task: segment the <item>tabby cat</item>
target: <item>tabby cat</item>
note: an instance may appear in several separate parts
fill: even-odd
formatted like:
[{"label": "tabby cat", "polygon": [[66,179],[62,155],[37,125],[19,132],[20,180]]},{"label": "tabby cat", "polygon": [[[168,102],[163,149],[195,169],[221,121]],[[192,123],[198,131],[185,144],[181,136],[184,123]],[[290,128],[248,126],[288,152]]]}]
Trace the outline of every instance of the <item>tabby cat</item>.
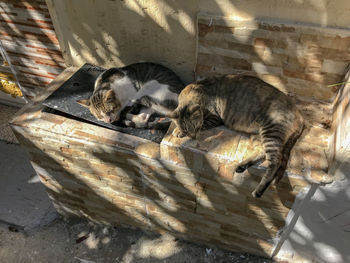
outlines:
[{"label": "tabby cat", "polygon": [[171,70],[159,64],[145,62],[132,64],[121,68],[110,68],[99,75],[95,82],[92,96],[88,99],[76,101],[81,105],[89,108],[90,112],[98,119],[107,123],[112,123],[122,118],[126,126],[131,126],[139,128],[153,128],[152,125],[158,125],[155,123],[150,124],[149,121],[152,114],[157,113],[163,116],[175,109],[178,102],[178,95],[184,86],[180,78]]},{"label": "tabby cat", "polygon": [[288,161],[291,149],[302,132],[304,126],[302,117],[300,113],[289,97],[274,87],[266,83],[257,77],[242,75],[224,75],[226,76],[209,78],[187,86],[179,95],[179,105],[168,117],[173,119],[176,126],[173,132],[173,136],[180,137],[188,136],[195,139],[202,127],[207,126],[207,120],[210,120],[210,125],[218,125],[222,123],[230,129],[251,133],[258,133],[263,144],[264,148],[264,154],[245,160],[238,165],[236,172],[240,173],[244,171],[249,167],[258,162],[266,159],[268,163],[266,172],[258,185],[252,193],[253,197],[261,197],[273,180],[278,181],[284,174]]}]

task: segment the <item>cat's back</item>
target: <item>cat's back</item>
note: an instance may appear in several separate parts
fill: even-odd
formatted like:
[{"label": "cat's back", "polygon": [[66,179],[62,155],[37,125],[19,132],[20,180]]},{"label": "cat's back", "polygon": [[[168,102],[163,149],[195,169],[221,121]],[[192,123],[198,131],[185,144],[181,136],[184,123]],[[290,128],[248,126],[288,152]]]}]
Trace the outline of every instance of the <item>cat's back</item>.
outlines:
[{"label": "cat's back", "polygon": [[121,70],[125,71],[130,78],[135,82],[139,89],[143,87],[142,86],[151,81],[156,81],[161,84],[165,84],[168,85],[170,90],[175,93],[179,94],[184,87],[182,80],[170,69],[162,65],[150,62],[142,62],[140,63],[135,63],[122,68]]},{"label": "cat's back", "polygon": [[287,95],[286,95],[275,87],[269,84],[257,77],[249,75],[226,75],[218,79],[218,84],[219,92],[230,94],[237,96],[242,95],[247,95],[256,96],[260,98],[260,99],[264,99],[271,98],[271,96],[281,99],[288,99]]},{"label": "cat's back", "polygon": [[256,77],[247,75],[227,75],[217,79],[216,88],[216,102],[220,116],[227,124],[244,127],[249,127],[255,123],[260,123],[261,126],[266,119],[274,119],[274,121],[285,119],[295,119],[297,115],[299,116],[298,110],[290,98],[285,94],[271,85]]},{"label": "cat's back", "polygon": [[224,103],[232,104],[247,105],[250,109],[254,108],[261,109],[269,105],[273,102],[278,102],[282,104],[293,104],[290,98],[285,94],[273,86],[254,76],[246,75],[226,75],[218,79],[217,87],[216,88],[217,98],[224,100]]},{"label": "cat's back", "polygon": [[100,89],[109,88],[109,85],[115,81],[121,79],[125,77],[125,76],[123,73],[119,68],[113,67],[102,72],[95,81],[94,88],[95,91]]}]

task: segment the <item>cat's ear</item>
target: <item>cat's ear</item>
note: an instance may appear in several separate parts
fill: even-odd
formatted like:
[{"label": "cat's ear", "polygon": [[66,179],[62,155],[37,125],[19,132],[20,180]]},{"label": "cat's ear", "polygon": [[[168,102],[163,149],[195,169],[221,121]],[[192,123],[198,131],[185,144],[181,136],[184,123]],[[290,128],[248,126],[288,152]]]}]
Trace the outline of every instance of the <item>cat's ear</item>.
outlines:
[{"label": "cat's ear", "polygon": [[108,90],[105,95],[104,98],[105,102],[106,101],[114,100],[115,98],[115,94],[113,90]]},{"label": "cat's ear", "polygon": [[166,115],[167,118],[174,119],[178,119],[179,118],[179,114],[178,110],[174,110],[174,111]]},{"label": "cat's ear", "polygon": [[192,118],[197,118],[202,116],[202,113],[201,108],[199,104],[196,104],[194,105],[189,108],[189,112]]},{"label": "cat's ear", "polygon": [[89,107],[90,105],[90,100],[88,99],[83,99],[75,101],[82,106],[85,107]]}]

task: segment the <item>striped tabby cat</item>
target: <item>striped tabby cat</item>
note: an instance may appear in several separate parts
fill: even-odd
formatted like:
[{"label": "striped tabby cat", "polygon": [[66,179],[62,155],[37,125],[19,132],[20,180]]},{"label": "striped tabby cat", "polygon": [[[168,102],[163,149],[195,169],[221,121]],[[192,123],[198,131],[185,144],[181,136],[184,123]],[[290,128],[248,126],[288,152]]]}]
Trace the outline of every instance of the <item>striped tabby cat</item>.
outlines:
[{"label": "striped tabby cat", "polygon": [[122,119],[127,126],[131,126],[139,128],[154,128],[158,124],[149,122],[151,116],[156,113],[163,116],[176,108],[178,101],[178,95],[184,86],[181,80],[174,72],[167,68],[158,64],[145,62],[132,64],[121,68],[110,68],[99,75],[95,82],[94,90],[92,95],[89,99],[76,101],[81,105],[89,108],[90,112],[98,119],[107,123],[112,123]]},{"label": "striped tabby cat", "polygon": [[264,154],[245,160],[239,164],[236,170],[239,173],[244,171],[249,167],[258,162],[266,159],[268,163],[266,172],[258,185],[252,194],[255,197],[261,197],[265,191],[274,179],[277,181],[282,177],[286,168],[291,150],[303,129],[303,119],[297,108],[286,95],[274,87],[255,77],[240,75],[236,76],[232,75],[228,75],[220,77],[214,78],[209,78],[187,86],[179,95],[179,105],[168,117],[173,119],[176,126],[173,132],[174,136],[181,137],[188,136],[195,139],[201,128],[208,126],[208,120],[210,120],[209,126],[215,125],[222,123],[229,128],[240,131],[251,133],[259,133],[262,142],[265,150]]}]

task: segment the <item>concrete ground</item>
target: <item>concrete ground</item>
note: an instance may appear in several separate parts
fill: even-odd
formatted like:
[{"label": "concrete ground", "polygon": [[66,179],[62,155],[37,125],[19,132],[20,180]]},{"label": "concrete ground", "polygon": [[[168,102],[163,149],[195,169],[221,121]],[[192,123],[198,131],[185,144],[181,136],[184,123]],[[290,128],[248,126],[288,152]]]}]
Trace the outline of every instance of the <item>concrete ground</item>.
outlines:
[{"label": "concrete ground", "polygon": [[8,121],[18,109],[0,104],[0,263],[33,262],[38,263],[42,262],[59,263],[63,262],[84,263],[112,262],[135,263],[151,263],[155,262],[182,263],[187,262],[196,263],[245,262],[254,263],[273,262],[270,259],[216,249],[179,240],[171,236],[163,236],[134,229],[118,227],[107,227],[94,224],[81,219],[64,219],[56,213],[42,186],[30,164],[28,155],[18,144],[7,123]]}]

